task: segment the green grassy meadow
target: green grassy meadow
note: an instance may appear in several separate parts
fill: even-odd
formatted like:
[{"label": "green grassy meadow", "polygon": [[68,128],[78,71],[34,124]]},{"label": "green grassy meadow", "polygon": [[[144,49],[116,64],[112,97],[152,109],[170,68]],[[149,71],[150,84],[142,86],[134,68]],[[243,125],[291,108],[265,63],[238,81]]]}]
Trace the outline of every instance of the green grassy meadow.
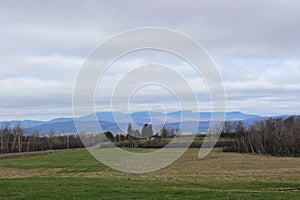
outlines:
[{"label": "green grassy meadow", "polygon": [[[155,172],[144,174],[127,174],[108,168],[95,159],[85,149],[64,151],[53,153],[12,158],[0,159],[0,199],[300,199],[300,158],[277,157],[223,152],[219,149],[215,149],[206,158],[199,160],[198,155],[199,149],[191,148],[181,158],[168,167]],[[151,149],[134,149],[139,152],[151,151]]]}]

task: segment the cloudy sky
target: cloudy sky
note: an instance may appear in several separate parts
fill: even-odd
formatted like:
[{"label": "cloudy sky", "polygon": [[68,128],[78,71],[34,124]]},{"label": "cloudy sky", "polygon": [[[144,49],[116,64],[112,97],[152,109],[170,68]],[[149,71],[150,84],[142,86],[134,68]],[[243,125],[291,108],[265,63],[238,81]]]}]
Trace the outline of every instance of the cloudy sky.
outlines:
[{"label": "cloudy sky", "polygon": [[[212,1],[173,0],[133,1],[126,0],[122,1],[88,1],[65,0],[55,1],[8,1],[0,0],[0,66],[1,70],[0,77],[0,120],[25,119],[38,119],[45,120],[57,117],[72,117],[72,95],[75,79],[82,64],[91,51],[100,43],[119,32],[142,27],[162,27],[176,30],[193,38],[205,48],[216,65],[223,80],[227,98],[226,107],[228,111],[238,110],[243,112],[264,115],[293,114],[300,114],[300,11],[300,2],[287,0],[244,1],[236,0]],[[157,62],[173,66],[186,75],[189,82],[196,90],[203,111],[207,110],[205,106],[209,104],[199,81],[187,70],[188,66],[174,58],[170,60],[170,55],[160,54],[153,52],[143,52],[143,54],[130,55],[125,59],[118,61],[104,79],[104,88],[101,95],[114,83],[118,82],[124,74],[124,66],[130,67],[152,62]],[[161,103],[172,107],[164,97],[168,93],[155,87],[149,88],[136,93],[135,97],[137,105],[135,109],[144,109],[143,105],[150,103],[149,99],[154,99],[153,104]],[[107,109],[106,102],[102,99],[98,101],[98,110]],[[158,98],[148,97],[157,89]]]}]

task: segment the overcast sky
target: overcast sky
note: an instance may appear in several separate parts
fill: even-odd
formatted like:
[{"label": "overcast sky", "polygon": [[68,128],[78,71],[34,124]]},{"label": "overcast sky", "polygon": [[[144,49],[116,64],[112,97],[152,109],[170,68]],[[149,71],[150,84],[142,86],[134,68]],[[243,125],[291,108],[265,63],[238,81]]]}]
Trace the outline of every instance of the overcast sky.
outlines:
[{"label": "overcast sky", "polygon": [[[255,0],[251,1],[230,0],[218,1],[194,1],[190,0],[114,1],[79,1],[74,0],[44,1],[6,1],[0,0],[0,65],[1,69],[0,78],[0,120],[25,119],[36,119],[45,120],[57,117],[72,117],[72,93],[76,76],[84,60],[97,45],[117,33],[138,27],[161,27],[177,30],[193,38],[205,48],[215,63],[223,80],[227,98],[226,106],[227,111],[238,111],[263,115],[294,114],[300,114],[300,22],[300,1]],[[201,104],[200,109],[207,112],[205,105],[209,104],[204,94],[205,90],[199,80],[186,70],[186,64],[164,55],[153,52],[145,52],[141,54],[136,54],[119,61],[107,74],[103,91],[107,90],[113,83],[117,83],[125,73],[124,66],[132,67],[154,61],[173,66],[183,73],[196,90]],[[168,98],[164,99],[165,91],[150,87],[137,93],[135,99],[138,104],[135,109],[144,109],[143,105],[151,103],[150,99],[154,99],[153,104],[161,103],[168,106]],[[107,108],[106,101],[98,100],[99,110]],[[148,97],[157,89],[158,98]]]}]

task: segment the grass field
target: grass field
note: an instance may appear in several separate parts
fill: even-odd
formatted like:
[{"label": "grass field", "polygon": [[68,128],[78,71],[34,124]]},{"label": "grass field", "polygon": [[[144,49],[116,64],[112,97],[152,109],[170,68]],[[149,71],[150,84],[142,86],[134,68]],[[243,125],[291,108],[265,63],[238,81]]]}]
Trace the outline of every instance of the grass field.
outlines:
[{"label": "grass field", "polygon": [[[217,148],[204,159],[198,159],[198,149],[190,149],[178,160],[171,165],[159,171],[145,174],[127,174],[113,170],[103,165],[96,160],[85,150],[81,149],[46,154],[4,159],[0,160],[0,199],[125,199],[300,199],[300,159],[232,153],[225,153]],[[149,151],[144,149],[137,149],[134,151]]]}]

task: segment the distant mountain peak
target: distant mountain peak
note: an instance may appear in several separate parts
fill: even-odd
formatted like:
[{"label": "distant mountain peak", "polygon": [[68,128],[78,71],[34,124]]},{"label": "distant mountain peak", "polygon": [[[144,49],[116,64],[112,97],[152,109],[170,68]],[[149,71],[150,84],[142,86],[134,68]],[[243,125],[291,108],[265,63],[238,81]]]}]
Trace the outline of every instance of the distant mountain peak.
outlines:
[{"label": "distant mountain peak", "polygon": [[[109,130],[113,132],[122,132],[122,130],[126,130],[129,122],[136,127],[138,127],[144,124],[162,125],[163,124],[171,128],[177,128],[175,127],[184,122],[185,124],[198,122],[202,127],[201,131],[205,130],[205,127],[208,126],[210,119],[211,121],[212,112],[194,112],[190,110],[180,110],[166,113],[146,111],[140,111],[131,113],[113,112],[109,111],[92,113],[75,120],[88,124],[95,119],[95,116],[100,123],[104,130]],[[41,133],[39,134],[45,135],[49,133],[50,129],[54,129],[58,133],[67,133],[76,132],[75,124],[73,118],[57,118],[47,121],[39,121],[27,120],[21,121],[22,127],[27,128],[26,130],[29,135],[32,132],[36,129]],[[262,118],[261,116],[257,115],[243,113],[239,111],[226,112],[226,121],[236,121],[241,120],[249,122],[249,123]],[[16,121],[11,121],[11,125],[15,125]],[[222,113],[216,112],[213,114],[220,114]]]}]

